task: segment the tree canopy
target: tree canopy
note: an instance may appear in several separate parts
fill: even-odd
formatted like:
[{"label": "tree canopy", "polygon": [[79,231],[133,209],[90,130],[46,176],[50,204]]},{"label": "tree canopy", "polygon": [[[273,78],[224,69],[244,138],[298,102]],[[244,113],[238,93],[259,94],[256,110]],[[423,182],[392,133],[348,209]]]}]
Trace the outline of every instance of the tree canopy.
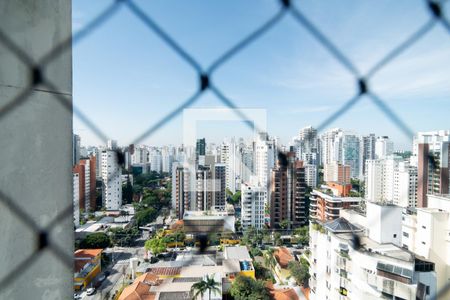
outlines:
[{"label": "tree canopy", "polygon": [[288,263],[288,268],[295,280],[298,285],[302,285],[305,284],[310,277],[309,270],[309,265],[307,261],[301,258],[300,262],[296,261],[292,261]]},{"label": "tree canopy", "polygon": [[203,300],[203,296],[207,291],[209,294],[209,299],[211,299],[211,292],[220,293],[219,284],[219,283],[215,281],[214,277],[211,274],[211,277],[207,275],[205,279],[192,285],[191,290],[191,292],[193,295],[192,299],[196,299],[200,295]]},{"label": "tree canopy", "polygon": [[294,236],[295,234],[298,239],[298,242],[303,245],[307,245],[309,242],[309,226],[301,226],[303,227],[299,227],[294,230]]},{"label": "tree canopy", "polygon": [[102,232],[98,232],[100,233],[94,233],[87,235],[85,239],[83,239],[80,243],[80,248],[91,249],[106,248],[110,246],[110,239],[108,235]]},{"label": "tree canopy", "polygon": [[151,239],[146,241],[145,244],[145,249],[152,252],[153,255],[157,255],[166,251],[167,245],[167,243],[165,239],[156,236]]},{"label": "tree canopy", "polygon": [[230,292],[231,296],[236,300],[267,300],[271,299],[270,294],[268,290],[265,285],[265,281],[255,280],[252,278],[244,276],[238,275],[235,279],[231,287]]}]

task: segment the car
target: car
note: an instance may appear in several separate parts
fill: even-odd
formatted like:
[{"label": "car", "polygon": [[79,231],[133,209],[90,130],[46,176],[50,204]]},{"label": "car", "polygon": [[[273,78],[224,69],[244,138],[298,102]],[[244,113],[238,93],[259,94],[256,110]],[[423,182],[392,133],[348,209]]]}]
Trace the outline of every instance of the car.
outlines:
[{"label": "car", "polygon": [[95,288],[89,288],[86,290],[86,294],[89,296],[94,294],[96,290]]},{"label": "car", "polygon": [[77,300],[82,299],[81,295],[75,293],[74,296],[74,300]]},{"label": "car", "polygon": [[98,282],[102,282],[106,279],[106,275],[104,274],[100,276],[99,276],[97,280]]},{"label": "car", "polygon": [[110,275],[110,271],[105,271],[104,273],[105,277],[108,277]]}]

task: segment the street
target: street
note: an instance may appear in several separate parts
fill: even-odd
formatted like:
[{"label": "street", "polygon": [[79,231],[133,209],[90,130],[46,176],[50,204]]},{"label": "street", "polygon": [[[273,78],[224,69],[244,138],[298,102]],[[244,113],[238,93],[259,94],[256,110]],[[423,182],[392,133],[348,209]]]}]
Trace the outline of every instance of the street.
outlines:
[{"label": "street", "polygon": [[[96,300],[111,299],[110,297],[121,287],[123,282],[126,282],[123,277],[130,273],[130,269],[129,258],[135,257],[142,256],[144,252],[143,246],[137,246],[135,247],[123,247],[107,248],[104,253],[112,253],[113,261],[106,269],[102,270],[102,274],[107,270],[110,274],[104,281],[99,288],[97,288],[94,294],[90,296],[87,295],[85,290],[80,294],[83,300]],[[105,297],[109,294],[109,298]],[[97,277],[101,276],[99,274]]]}]

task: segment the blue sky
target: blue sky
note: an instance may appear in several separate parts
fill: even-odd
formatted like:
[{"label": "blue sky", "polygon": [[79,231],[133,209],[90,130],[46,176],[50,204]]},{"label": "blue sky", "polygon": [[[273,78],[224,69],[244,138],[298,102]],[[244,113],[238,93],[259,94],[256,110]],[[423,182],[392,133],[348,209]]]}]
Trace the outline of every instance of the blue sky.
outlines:
[{"label": "blue sky", "polygon": [[[196,92],[198,80],[195,70],[183,60],[124,6],[101,27],[73,47],[73,86],[74,104],[110,137],[118,140],[120,145],[126,145]],[[357,92],[354,77],[338,62],[301,26],[290,15],[286,15],[277,25],[218,69],[213,76],[214,83],[241,108],[267,108],[268,131],[286,143],[305,125],[317,126]],[[427,35],[378,72],[368,85],[415,131],[450,129],[450,35],[438,23]],[[423,2],[418,0],[374,1],[311,0],[295,2],[301,11],[364,73],[387,53],[426,22],[430,15]],[[279,6],[278,1],[228,1],[136,0],[136,4],[140,7],[170,35],[205,69],[219,56],[275,14]],[[372,133],[392,136],[399,149],[409,147],[410,140],[379,111],[368,98],[364,98],[344,115],[329,126],[345,128],[363,134]],[[104,0],[73,0],[73,31],[78,31],[112,2]],[[239,136],[249,132],[244,123],[228,124],[214,122],[199,126],[199,134],[206,136],[207,140],[220,140],[226,136]],[[182,144],[182,116],[180,115],[143,142],[151,145]],[[83,145],[93,145],[102,143],[89,128],[74,117],[74,131],[81,135]],[[195,103],[194,108],[214,108],[224,106],[212,93],[207,92]],[[449,4],[445,12],[450,15]]]}]

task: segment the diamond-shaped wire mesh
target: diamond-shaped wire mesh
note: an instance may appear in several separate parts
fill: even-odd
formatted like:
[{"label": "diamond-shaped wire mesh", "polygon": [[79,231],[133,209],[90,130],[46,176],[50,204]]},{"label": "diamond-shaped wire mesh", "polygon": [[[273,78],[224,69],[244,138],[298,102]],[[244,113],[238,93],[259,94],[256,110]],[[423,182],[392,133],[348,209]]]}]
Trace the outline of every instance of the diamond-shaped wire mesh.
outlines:
[{"label": "diamond-shaped wire mesh", "polygon": [[[28,101],[33,90],[46,89],[53,91],[57,90],[56,85],[47,78],[43,69],[62,54],[82,40],[88,38],[91,33],[103,26],[108,26],[108,20],[120,9],[126,9],[131,13],[154,33],[188,64],[196,71],[198,79],[197,91],[179,106],[150,127],[146,129],[134,139],[133,144],[138,143],[149,137],[180,114],[184,109],[188,108],[198,101],[201,95],[207,91],[211,92],[226,106],[230,108],[238,107],[212,80],[214,73],[235,56],[278,24],[282,19],[290,17],[294,20],[318,41],[323,48],[352,75],[358,87],[357,93],[342,105],[339,109],[317,125],[318,131],[325,129],[344,114],[365,96],[396,126],[409,138],[413,136],[413,132],[410,128],[390,107],[387,101],[380,98],[375,91],[369,88],[368,82],[383,68],[403,52],[425,36],[434,26],[442,26],[450,35],[450,21],[444,16],[443,9],[445,1],[424,0],[424,9],[428,10],[429,18],[420,28],[397,45],[363,75],[352,61],[323,33],[318,28],[302,11],[301,4],[295,4],[288,0],[279,0],[279,7],[270,18],[232,47],[223,52],[212,64],[204,69],[191,55],[132,0],[115,0],[103,11],[83,28],[55,47],[38,61],[33,61],[27,54],[27,49],[20,49],[7,34],[0,27],[0,44],[17,57],[29,69],[29,81],[27,86],[12,100],[0,106],[0,119],[10,113],[22,104]],[[7,207],[9,211],[35,235],[35,248],[31,255],[23,258],[21,263],[8,273],[16,275],[0,277],[0,293],[10,284],[21,277],[17,271],[30,266],[44,250],[48,250],[59,259],[61,263],[72,269],[73,263],[73,258],[69,256],[49,238],[52,227],[67,218],[71,218],[73,213],[72,204],[65,209],[43,228],[39,227],[28,213],[15,204],[13,195],[8,195],[0,190],[0,202]],[[63,92],[54,92],[54,99],[72,112],[82,122],[93,131],[98,138],[106,143],[108,137],[102,130],[67,99],[68,95]],[[445,288],[438,292],[438,298],[450,289],[450,283]],[[234,111],[244,120],[249,120],[239,109]]]}]

